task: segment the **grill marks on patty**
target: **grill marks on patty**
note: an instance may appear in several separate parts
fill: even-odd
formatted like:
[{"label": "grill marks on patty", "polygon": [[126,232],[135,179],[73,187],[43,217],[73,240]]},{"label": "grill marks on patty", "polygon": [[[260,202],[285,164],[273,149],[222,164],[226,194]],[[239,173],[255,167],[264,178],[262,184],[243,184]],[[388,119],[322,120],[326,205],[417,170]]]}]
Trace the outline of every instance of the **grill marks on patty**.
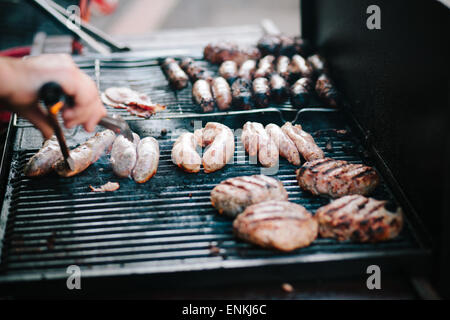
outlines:
[{"label": "grill marks on patty", "polygon": [[263,202],[249,206],[245,211],[236,218],[233,224],[233,232],[240,238],[263,247],[284,251],[286,252],[310,245],[316,239],[318,232],[318,224],[314,217],[302,206],[291,202],[274,200]]},{"label": "grill marks on patty", "polygon": [[385,207],[387,201],[381,201],[359,195],[349,195],[336,200],[327,205],[320,208],[316,211],[316,217],[319,223],[319,232],[322,237],[327,238],[335,238],[340,241],[351,240],[359,242],[373,242],[389,240],[397,236],[401,231],[403,224],[403,214],[401,208],[398,208],[396,212],[390,212]]},{"label": "grill marks on patty", "polygon": [[297,172],[297,179],[300,187],[311,192],[316,195],[326,195],[335,198],[351,194],[357,194],[368,195],[379,183],[379,178],[377,173],[374,168],[360,164],[352,164],[342,160],[336,160],[325,158],[324,159],[316,160],[305,163]]},{"label": "grill marks on patty", "polygon": [[264,201],[271,200],[287,200],[288,196],[287,192],[284,188],[282,183],[278,180],[264,175],[254,175],[252,176],[244,176],[227,179],[215,187],[211,192],[211,200],[212,204],[219,212],[231,217],[234,217],[243,211],[247,206]]}]

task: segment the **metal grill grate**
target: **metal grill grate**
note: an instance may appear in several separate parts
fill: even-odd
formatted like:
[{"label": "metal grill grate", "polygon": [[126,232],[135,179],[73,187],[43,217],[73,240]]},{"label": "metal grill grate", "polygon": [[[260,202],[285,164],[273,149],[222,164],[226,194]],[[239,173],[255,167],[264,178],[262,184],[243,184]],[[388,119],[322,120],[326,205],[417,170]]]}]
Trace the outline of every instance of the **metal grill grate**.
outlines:
[{"label": "metal grill grate", "polygon": [[[3,241],[0,281],[12,281],[20,279],[66,278],[65,268],[72,264],[80,265],[86,274],[132,274],[135,267],[139,266],[147,275],[170,271],[185,271],[214,268],[218,269],[237,266],[246,267],[281,263],[298,264],[306,259],[311,261],[324,254],[330,254],[329,259],[352,253],[356,259],[373,255],[414,252],[420,252],[420,247],[408,222],[399,237],[389,242],[374,244],[341,243],[328,239],[317,239],[311,246],[286,254],[262,249],[236,239],[232,234],[232,221],[217,214],[210,204],[209,196],[212,188],[224,179],[241,175],[260,174],[260,165],[249,164],[247,156],[238,138],[234,157],[235,163],[215,173],[187,174],[176,168],[170,157],[171,147],[181,128],[193,131],[191,119],[173,119],[169,120],[132,122],[132,129],[142,136],[153,135],[160,143],[161,156],[157,174],[146,184],[137,184],[128,179],[119,179],[114,176],[106,156],[79,175],[69,179],[60,178],[54,175],[38,179],[29,179],[21,173],[25,162],[37,151],[36,147],[26,150],[16,146],[20,151],[13,154],[10,173],[2,215],[7,215],[8,219]],[[299,121],[307,131],[313,133],[319,146],[326,151],[326,156],[358,163],[362,162],[372,164],[372,160],[355,137],[349,126],[342,121],[342,115],[337,112],[306,111],[299,114]],[[282,158],[279,170],[275,177],[282,181],[289,194],[289,200],[301,204],[313,212],[319,207],[327,203],[327,199],[313,196],[301,190],[296,183],[294,167]],[[200,118],[203,122],[216,121],[223,123],[234,129],[241,128],[246,121],[258,121],[264,124],[272,122],[282,124],[281,113],[272,111],[259,114],[234,115],[225,117],[215,116]],[[98,186],[109,181],[119,181],[121,186],[119,190],[109,193],[95,193],[90,191],[89,185]],[[373,197],[393,200],[393,196],[385,182],[375,192]],[[348,134],[337,134],[335,129],[345,129]],[[160,136],[161,129],[168,129],[168,135]],[[332,150],[325,148],[331,142]],[[283,116],[293,116],[289,113]]]},{"label": "metal grill grate", "polygon": [[[153,115],[152,119],[159,119],[179,117],[186,115],[203,115],[201,107],[193,103],[192,98],[192,83],[182,90],[176,91],[170,89],[168,82],[159,65],[156,59],[146,59],[132,58],[108,60],[109,59],[85,59],[78,61],[79,67],[97,83],[101,92],[110,87],[124,86],[147,94],[151,97],[153,102],[166,105],[166,110],[157,114]],[[120,114],[125,120],[142,120],[142,118],[132,115],[126,109],[116,109],[110,106],[106,106],[108,113],[113,114]],[[218,75],[218,66],[213,65],[206,61],[199,59],[195,59],[199,64],[211,71],[214,75]],[[280,104],[271,103],[269,107],[287,110],[295,110],[288,100],[286,103]],[[24,119],[20,118],[16,122],[17,127],[32,127],[31,123]],[[324,105],[314,96],[311,105],[319,107]],[[233,114],[240,111],[233,110],[228,113]]]}]

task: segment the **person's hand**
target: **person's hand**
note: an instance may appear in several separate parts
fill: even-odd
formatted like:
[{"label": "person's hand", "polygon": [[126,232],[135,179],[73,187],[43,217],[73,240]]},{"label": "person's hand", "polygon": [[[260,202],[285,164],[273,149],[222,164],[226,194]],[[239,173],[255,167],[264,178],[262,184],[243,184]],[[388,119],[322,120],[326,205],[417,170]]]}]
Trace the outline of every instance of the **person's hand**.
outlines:
[{"label": "person's hand", "polygon": [[49,54],[24,59],[0,58],[0,82],[5,84],[0,90],[0,104],[10,110],[29,120],[41,131],[45,138],[50,138],[53,133],[53,129],[49,125],[46,118],[46,113],[39,107],[37,93],[40,87],[47,82],[54,81],[60,84],[65,92],[74,98],[74,107],[62,110],[62,116],[66,127],[71,128],[77,125],[83,125],[87,131],[92,132],[100,119],[106,115],[106,111],[99,97],[98,91],[93,81],[77,67],[69,55],[59,54]]}]

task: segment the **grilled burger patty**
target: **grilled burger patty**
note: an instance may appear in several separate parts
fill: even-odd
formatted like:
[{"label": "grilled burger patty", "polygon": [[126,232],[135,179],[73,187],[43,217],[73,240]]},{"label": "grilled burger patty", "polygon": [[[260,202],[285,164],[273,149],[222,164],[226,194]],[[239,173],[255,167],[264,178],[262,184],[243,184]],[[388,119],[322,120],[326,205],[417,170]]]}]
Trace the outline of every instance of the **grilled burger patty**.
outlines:
[{"label": "grilled burger patty", "polygon": [[233,230],[237,237],[263,247],[275,249],[287,252],[310,245],[316,238],[318,234],[318,224],[315,218],[303,206],[286,201],[271,200],[252,205],[246,208],[244,212],[237,217],[233,223]]},{"label": "grilled burger patty", "polygon": [[379,177],[374,168],[360,164],[354,164],[341,160],[336,160],[328,158],[306,162],[301,168],[296,171],[298,183],[301,188],[307,190],[316,195],[327,195],[333,198],[336,198],[352,194],[358,194],[367,195],[375,189],[379,183]]},{"label": "grilled burger patty", "polygon": [[262,175],[254,175],[250,176],[244,176],[232,178],[223,181],[212,190],[211,195],[211,203],[218,211],[230,217],[234,217],[243,211],[247,206],[269,200],[287,200],[288,196],[287,192],[284,188],[282,182],[276,179]]},{"label": "grilled burger patty", "polygon": [[401,231],[403,224],[403,214],[400,206],[396,212],[390,212],[385,207],[386,201],[381,201],[359,195],[349,195],[333,201],[329,204],[320,208],[316,212],[316,217],[319,223],[319,232],[322,238],[335,238],[340,241],[350,240],[360,242],[374,242],[388,240],[396,237]]}]

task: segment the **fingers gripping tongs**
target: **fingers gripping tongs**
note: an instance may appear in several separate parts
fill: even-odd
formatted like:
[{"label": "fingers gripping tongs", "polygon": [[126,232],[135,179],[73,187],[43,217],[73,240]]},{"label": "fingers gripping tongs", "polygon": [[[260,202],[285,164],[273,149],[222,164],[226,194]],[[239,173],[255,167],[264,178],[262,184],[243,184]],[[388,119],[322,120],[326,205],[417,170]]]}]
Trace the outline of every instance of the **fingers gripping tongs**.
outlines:
[{"label": "fingers gripping tongs", "polygon": [[[65,94],[61,86],[55,82],[48,82],[41,87],[38,93],[38,97],[41,102],[46,108],[48,112],[48,121],[54,131],[61,149],[66,165],[72,170],[74,170],[74,162],[70,155],[62,129],[57,119],[57,115],[64,106],[71,107],[74,105],[73,98]],[[132,132],[125,120],[116,114],[111,116],[107,115],[100,120],[99,125],[100,125],[113,131],[117,134],[121,134],[130,141],[133,141],[133,137]]]}]

